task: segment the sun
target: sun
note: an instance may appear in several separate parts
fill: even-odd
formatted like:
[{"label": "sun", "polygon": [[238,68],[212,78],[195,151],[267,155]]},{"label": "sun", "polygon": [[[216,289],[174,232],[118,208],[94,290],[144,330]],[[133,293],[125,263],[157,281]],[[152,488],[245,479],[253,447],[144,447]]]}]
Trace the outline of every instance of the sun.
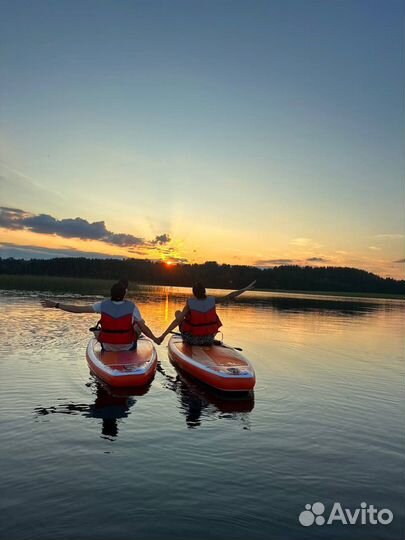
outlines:
[{"label": "sun", "polygon": [[172,261],[165,261],[165,265],[171,267],[169,266],[173,266],[176,264]]}]

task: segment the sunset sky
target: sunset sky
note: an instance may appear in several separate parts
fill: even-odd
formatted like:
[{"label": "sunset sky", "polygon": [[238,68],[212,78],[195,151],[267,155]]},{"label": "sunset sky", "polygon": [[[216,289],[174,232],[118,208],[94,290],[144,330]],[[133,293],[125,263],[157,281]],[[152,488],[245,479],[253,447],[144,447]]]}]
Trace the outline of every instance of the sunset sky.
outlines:
[{"label": "sunset sky", "polygon": [[2,0],[0,27],[1,56],[0,193],[0,255],[29,258],[76,255],[133,257],[195,262],[213,261],[264,266],[284,264],[342,265],[359,267],[386,276],[404,278],[405,215],[404,210],[404,1],[400,0],[248,0],[169,0],[84,0],[54,1]]}]

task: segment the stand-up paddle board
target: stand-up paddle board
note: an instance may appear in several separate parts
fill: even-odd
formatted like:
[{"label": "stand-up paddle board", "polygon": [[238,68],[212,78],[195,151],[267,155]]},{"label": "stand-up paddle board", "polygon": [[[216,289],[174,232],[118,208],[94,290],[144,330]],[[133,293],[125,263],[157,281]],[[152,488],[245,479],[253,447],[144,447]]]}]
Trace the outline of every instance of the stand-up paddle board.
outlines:
[{"label": "stand-up paddle board", "polygon": [[151,382],[155,374],[157,366],[157,354],[153,344],[150,340],[143,338],[138,339],[136,350],[115,352],[103,351],[100,344],[96,339],[92,338],[87,346],[86,355],[87,361],[91,371],[104,382],[113,387],[127,387],[144,386]]},{"label": "stand-up paddle board", "polygon": [[233,348],[225,345],[199,346],[192,346],[184,343],[181,337],[176,336],[172,336],[168,343],[169,355],[173,363],[197,379],[213,387],[223,391],[233,391],[238,392],[252,390],[255,384],[255,375],[253,367],[247,359]]}]

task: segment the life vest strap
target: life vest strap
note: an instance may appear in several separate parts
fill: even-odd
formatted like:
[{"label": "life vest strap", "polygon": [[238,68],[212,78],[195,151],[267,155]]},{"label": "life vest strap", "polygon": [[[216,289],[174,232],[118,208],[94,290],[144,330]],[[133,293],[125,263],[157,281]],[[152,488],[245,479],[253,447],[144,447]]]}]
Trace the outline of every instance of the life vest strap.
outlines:
[{"label": "life vest strap", "polygon": [[117,334],[130,332],[132,331],[132,327],[131,327],[127,329],[123,329],[117,330],[101,328],[102,332],[106,333],[110,333]]},{"label": "life vest strap", "polygon": [[187,325],[189,325],[195,327],[199,327],[210,326],[214,324],[217,324],[218,320],[212,320],[214,321],[203,323],[193,323],[189,321],[187,321]]}]

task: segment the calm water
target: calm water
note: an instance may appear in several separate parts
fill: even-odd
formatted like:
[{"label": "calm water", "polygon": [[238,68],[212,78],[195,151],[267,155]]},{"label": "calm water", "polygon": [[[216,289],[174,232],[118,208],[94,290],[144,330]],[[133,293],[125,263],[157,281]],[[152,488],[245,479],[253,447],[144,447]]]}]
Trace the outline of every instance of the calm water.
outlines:
[{"label": "calm water", "polygon": [[[87,330],[98,318],[94,315],[76,315],[40,308],[37,293],[0,292],[1,418],[1,540],[165,539],[271,539],[278,540],[311,539],[402,540],[404,536],[405,486],[404,302],[388,300],[364,300],[255,293],[219,310],[227,343],[243,348],[255,367],[258,381],[254,396],[244,399],[226,399],[179,374],[169,362],[165,344],[157,348],[161,366],[150,388],[141,395],[112,395],[90,376],[85,359],[85,348],[90,335]],[[302,527],[297,520],[306,503],[322,502],[329,511],[335,501],[354,510],[364,501],[395,513],[391,525],[333,525]],[[147,323],[159,333],[185,299],[186,289],[148,287],[138,291],[135,298]],[[75,301],[94,302],[97,297],[75,297]]]}]

